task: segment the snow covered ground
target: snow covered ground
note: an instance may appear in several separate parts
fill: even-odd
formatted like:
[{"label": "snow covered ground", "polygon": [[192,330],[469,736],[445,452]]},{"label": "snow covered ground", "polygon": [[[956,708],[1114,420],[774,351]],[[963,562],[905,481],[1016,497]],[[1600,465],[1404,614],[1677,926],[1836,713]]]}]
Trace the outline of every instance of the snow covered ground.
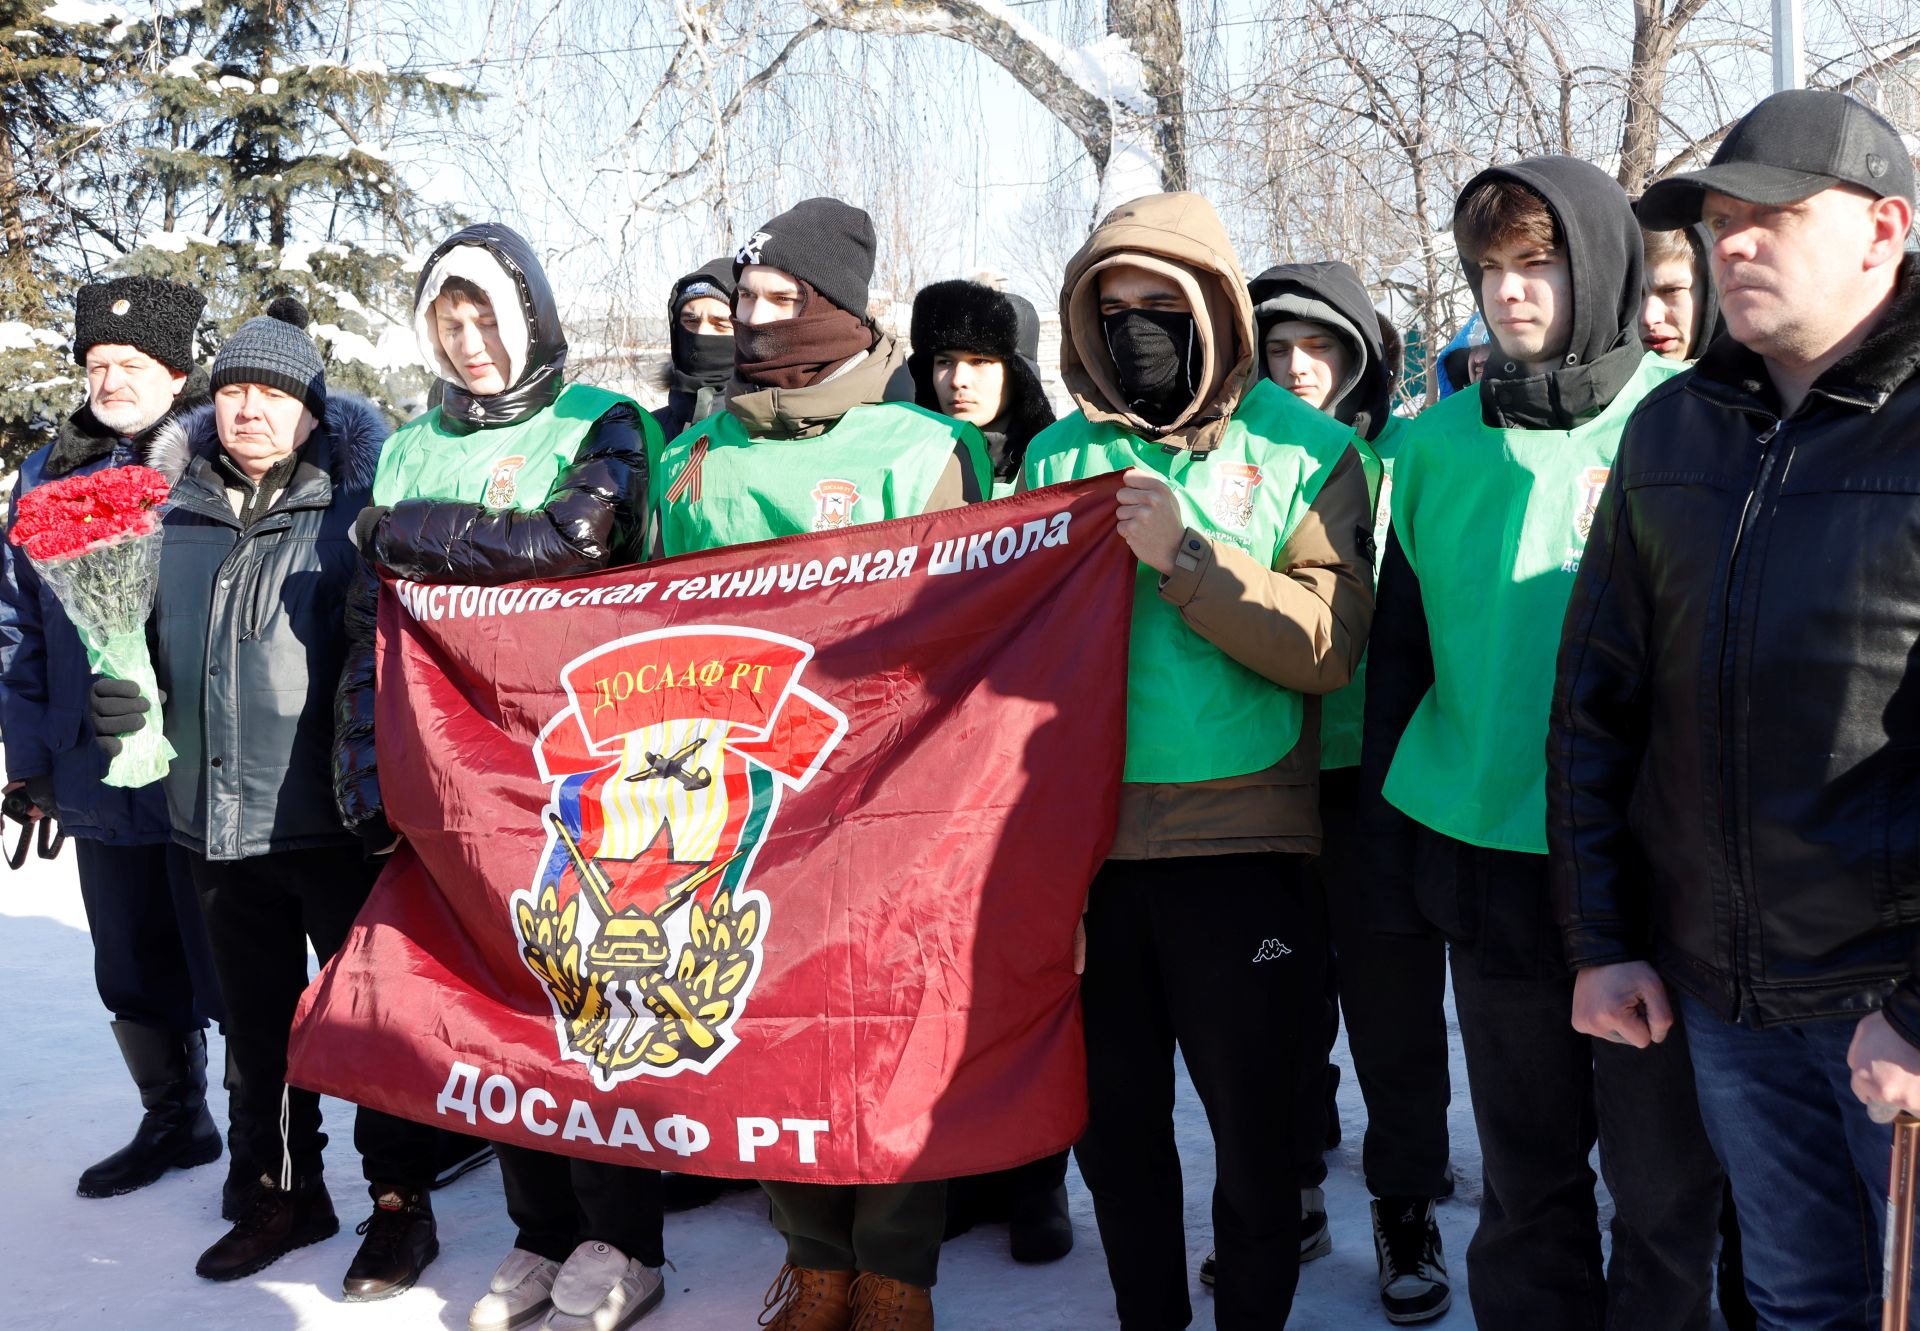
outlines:
[{"label": "snow covered ground", "polygon": [[[339,1300],[339,1281],[358,1243],[352,1228],[366,1213],[347,1105],[326,1101],[329,1178],[343,1230],[335,1238],[282,1259],[253,1280],[214,1286],[191,1273],[197,1254],[223,1232],[216,1201],[225,1163],[175,1174],[143,1191],[116,1199],[81,1201],[72,1189],[82,1167],[125,1143],[138,1105],[93,991],[91,952],[69,853],[0,877],[0,1011],[5,1011],[5,1078],[0,1083],[1,1248],[8,1258],[8,1294],[0,1303],[0,1328],[123,1328],[127,1331],[385,1331],[389,1328],[464,1328],[466,1311],[511,1243],[496,1170],[491,1164],[435,1195],[442,1251],[418,1288],[382,1304],[347,1306]],[[1019,1267],[1006,1258],[1004,1227],[982,1227],[946,1246],[935,1303],[942,1327],[1077,1331],[1116,1325],[1089,1198],[1076,1173],[1069,1177],[1078,1242],[1070,1258],[1047,1267]],[[667,1217],[668,1299],[644,1324],[651,1331],[751,1329],[782,1253],[758,1194],[741,1192],[698,1212]],[[1312,1331],[1388,1326],[1377,1307],[1367,1203],[1358,1161],[1363,1108],[1350,1074],[1339,1092],[1345,1143],[1328,1157],[1333,1254],[1304,1268],[1291,1327]],[[1463,1257],[1477,1203],[1479,1162],[1456,1034],[1452,1140],[1460,1193],[1439,1210],[1455,1287],[1454,1309],[1438,1326],[1470,1328]],[[1209,1246],[1208,1206],[1213,1162],[1202,1110],[1184,1079],[1178,1109],[1181,1152],[1186,1168],[1189,1246],[1194,1270]],[[1213,1327],[1210,1298],[1195,1279],[1195,1327]],[[224,1124],[224,1099],[215,1085],[215,1116]]]}]

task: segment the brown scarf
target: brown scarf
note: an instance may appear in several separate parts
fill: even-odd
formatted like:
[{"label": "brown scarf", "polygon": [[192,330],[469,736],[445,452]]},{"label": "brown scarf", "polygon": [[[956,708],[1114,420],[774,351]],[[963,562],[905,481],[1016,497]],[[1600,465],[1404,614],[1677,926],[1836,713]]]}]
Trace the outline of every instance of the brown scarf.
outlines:
[{"label": "brown scarf", "polygon": [[875,331],[864,319],[830,303],[804,281],[798,282],[802,298],[799,313],[791,319],[760,325],[735,324],[735,367],[741,378],[758,387],[792,390],[816,384],[848,359],[871,349],[875,342]]}]

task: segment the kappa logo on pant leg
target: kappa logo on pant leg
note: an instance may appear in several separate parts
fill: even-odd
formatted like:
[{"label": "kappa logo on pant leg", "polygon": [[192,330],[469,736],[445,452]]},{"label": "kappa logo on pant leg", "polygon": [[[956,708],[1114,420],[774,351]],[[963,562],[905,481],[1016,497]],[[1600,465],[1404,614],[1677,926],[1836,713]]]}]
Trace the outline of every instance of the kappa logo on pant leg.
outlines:
[{"label": "kappa logo on pant leg", "polygon": [[1268,938],[1262,941],[1252,959],[1254,964],[1292,955],[1292,949],[1277,939]]}]

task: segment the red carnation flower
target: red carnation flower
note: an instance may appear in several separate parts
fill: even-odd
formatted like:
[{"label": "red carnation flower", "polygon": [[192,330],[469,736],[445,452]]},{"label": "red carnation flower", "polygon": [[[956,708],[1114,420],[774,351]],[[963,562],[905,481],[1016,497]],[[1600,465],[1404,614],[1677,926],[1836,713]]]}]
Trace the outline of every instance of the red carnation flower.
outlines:
[{"label": "red carnation flower", "polygon": [[168,484],[158,471],[142,466],[125,466],[54,481],[29,491],[19,499],[10,539],[38,563],[60,560],[125,539],[152,534],[156,529],[156,511],[168,498]]}]

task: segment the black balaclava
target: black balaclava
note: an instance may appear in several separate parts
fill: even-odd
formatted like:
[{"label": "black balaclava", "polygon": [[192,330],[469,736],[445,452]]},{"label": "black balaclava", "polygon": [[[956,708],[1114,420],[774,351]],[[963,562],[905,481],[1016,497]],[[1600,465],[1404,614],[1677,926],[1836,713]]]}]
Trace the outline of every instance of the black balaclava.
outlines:
[{"label": "black balaclava", "polygon": [[734,340],[732,335],[694,334],[679,326],[680,307],[693,298],[712,297],[731,307],[735,289],[732,256],[717,259],[676,281],[669,303],[670,388],[695,394],[702,388],[725,386],[734,369]]},{"label": "black balaclava", "polygon": [[1100,316],[1104,333],[1127,409],[1154,426],[1167,426],[1192,404],[1200,389],[1197,379],[1201,354],[1194,314],[1132,309]]}]

